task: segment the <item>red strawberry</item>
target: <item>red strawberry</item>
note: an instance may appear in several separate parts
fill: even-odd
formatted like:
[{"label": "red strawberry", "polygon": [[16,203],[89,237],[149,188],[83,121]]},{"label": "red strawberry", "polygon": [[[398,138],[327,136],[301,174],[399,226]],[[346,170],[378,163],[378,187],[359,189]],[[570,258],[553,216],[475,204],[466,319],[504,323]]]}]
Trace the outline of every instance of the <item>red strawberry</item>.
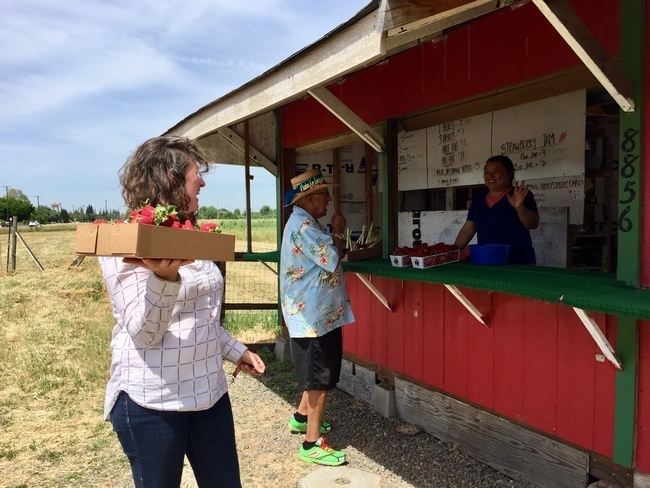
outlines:
[{"label": "red strawberry", "polygon": [[178,221],[174,221],[172,225],[170,226],[173,228],[179,228],[179,229],[183,228],[183,225]]},{"label": "red strawberry", "polygon": [[205,223],[200,226],[200,230],[204,232],[208,232],[219,233],[221,232],[221,230],[217,224],[213,223]]},{"label": "red strawberry", "polygon": [[127,222],[128,222],[132,223],[137,221],[137,219],[140,214],[139,210],[136,209],[131,212],[127,218]]},{"label": "red strawberry", "polygon": [[195,228],[193,223],[189,220],[189,219],[185,221],[183,225],[183,228],[189,230],[194,230]]},{"label": "red strawberry", "polygon": [[93,224],[105,224],[109,222],[105,219],[97,219],[93,221]]},{"label": "red strawberry", "polygon": [[567,133],[565,130],[559,137],[559,143],[560,143],[566,138],[567,134]]},{"label": "red strawberry", "polygon": [[140,214],[144,216],[150,217],[154,217],[156,213],[156,208],[150,205],[147,205],[140,209]]},{"label": "red strawberry", "polygon": [[150,216],[147,216],[141,215],[138,219],[136,223],[146,225],[154,225],[154,218]]},{"label": "red strawberry", "polygon": [[[176,222],[177,224],[177,219],[176,214],[169,214],[168,216],[167,214],[167,219],[163,222],[160,225],[168,227],[173,227]],[[179,225],[180,227],[180,222]]]}]

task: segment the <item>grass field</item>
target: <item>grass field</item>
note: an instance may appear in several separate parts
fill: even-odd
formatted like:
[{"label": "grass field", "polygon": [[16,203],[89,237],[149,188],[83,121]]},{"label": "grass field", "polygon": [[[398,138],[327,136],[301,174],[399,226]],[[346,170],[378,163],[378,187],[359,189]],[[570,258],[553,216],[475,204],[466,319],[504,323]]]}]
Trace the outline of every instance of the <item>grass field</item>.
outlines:
[{"label": "grass field", "polygon": [[[129,474],[128,463],[108,423],[103,420],[103,396],[109,368],[111,331],[115,322],[96,258],[88,257],[78,266],[68,267],[74,259],[74,232],[63,228],[34,231],[19,229],[30,249],[43,263],[60,262],[59,266],[47,265],[41,273],[18,242],[18,270],[10,275],[0,271],[0,418],[0,486],[16,488],[39,487],[120,487],[125,485],[115,480],[115,473]],[[277,276],[260,263],[230,263],[226,264],[226,302],[277,303]],[[243,342],[273,341],[281,332],[276,311],[228,311],[224,325]],[[275,250],[275,237],[268,242],[255,242],[255,250]],[[5,259],[6,241],[3,237],[0,248]]]}]

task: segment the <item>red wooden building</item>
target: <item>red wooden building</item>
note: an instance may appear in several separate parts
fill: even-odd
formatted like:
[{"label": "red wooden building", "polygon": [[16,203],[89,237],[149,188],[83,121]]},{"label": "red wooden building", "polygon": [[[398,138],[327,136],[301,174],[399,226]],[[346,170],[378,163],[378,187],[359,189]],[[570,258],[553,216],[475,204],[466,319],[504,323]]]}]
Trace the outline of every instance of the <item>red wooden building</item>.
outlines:
[{"label": "red wooden building", "polygon": [[[650,293],[650,247],[648,147],[650,143],[648,68],[650,61],[649,11],[642,0],[375,0],[346,23],[261,76],[194,113],[167,132],[197,139],[216,162],[264,166],[278,178],[278,208],[289,179],[316,160],[343,189],[350,174],[349,154],[363,155],[365,188],[350,203],[341,193],[335,196],[337,208],[381,224],[383,256],[345,264],[356,323],[345,328],[346,389],[373,403],[384,398],[389,411],[442,439],[457,443],[475,456],[511,476],[541,486],[582,486],[601,479],[618,486],[650,487]],[[571,193],[570,212],[562,234],[564,266],[524,266],[482,267],[463,262],[426,270],[391,267],[388,256],[407,233],[400,224],[428,212],[464,210],[478,181],[442,180],[430,185],[437,163],[432,149],[414,163],[405,162],[405,136],[491,114],[492,149],[499,115],[513,113],[498,130],[516,135],[526,124],[575,116],[582,122],[580,147],[580,159],[559,156],[540,173],[540,193],[568,175],[585,184]],[[582,108],[552,104],[563,95],[577,94]],[[429,180],[406,183],[405,167],[413,174],[429,174]],[[517,145],[511,152],[526,159],[529,153]],[[546,112],[534,112],[537,103],[548,103]],[[275,259],[251,254],[248,259]],[[477,155],[483,163],[490,154]],[[376,296],[387,299],[388,308]]]}]

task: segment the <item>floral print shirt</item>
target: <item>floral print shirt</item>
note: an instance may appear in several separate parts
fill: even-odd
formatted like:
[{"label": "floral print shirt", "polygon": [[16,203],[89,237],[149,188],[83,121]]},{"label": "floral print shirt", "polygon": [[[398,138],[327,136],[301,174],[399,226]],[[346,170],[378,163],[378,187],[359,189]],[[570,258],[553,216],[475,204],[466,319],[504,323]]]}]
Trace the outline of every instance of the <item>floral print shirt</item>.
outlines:
[{"label": "floral print shirt", "polygon": [[333,241],[321,224],[302,208],[295,206],[285,227],[282,244],[280,262],[280,293],[283,316],[291,338],[320,337],[337,328],[354,321],[345,284],[342,266],[339,262],[338,252]]}]

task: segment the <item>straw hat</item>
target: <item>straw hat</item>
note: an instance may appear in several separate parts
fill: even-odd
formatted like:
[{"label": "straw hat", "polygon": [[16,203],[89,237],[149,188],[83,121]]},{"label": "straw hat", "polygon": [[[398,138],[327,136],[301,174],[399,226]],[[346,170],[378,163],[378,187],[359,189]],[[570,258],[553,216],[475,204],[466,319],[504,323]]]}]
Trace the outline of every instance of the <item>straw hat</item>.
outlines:
[{"label": "straw hat", "polygon": [[284,207],[293,204],[301,198],[322,189],[336,186],[340,186],[337,184],[326,183],[320,169],[312,169],[314,170],[307,171],[291,179],[292,188],[287,191],[284,198]]}]

